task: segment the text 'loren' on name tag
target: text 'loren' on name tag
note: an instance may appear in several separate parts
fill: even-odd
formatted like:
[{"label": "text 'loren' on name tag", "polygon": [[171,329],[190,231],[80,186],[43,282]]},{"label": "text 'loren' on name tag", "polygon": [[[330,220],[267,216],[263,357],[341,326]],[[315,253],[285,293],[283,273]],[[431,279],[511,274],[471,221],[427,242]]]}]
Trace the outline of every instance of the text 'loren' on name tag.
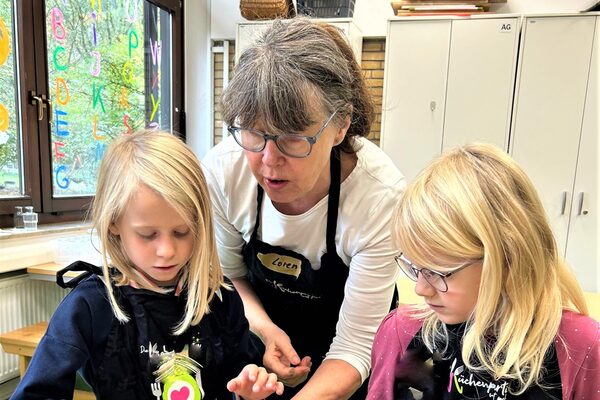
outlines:
[{"label": "text 'loren' on name tag", "polygon": [[275,272],[293,276],[298,277],[301,271],[301,260],[293,257],[280,255],[275,253],[270,253],[264,254],[259,252],[257,255],[258,258],[265,267]]}]

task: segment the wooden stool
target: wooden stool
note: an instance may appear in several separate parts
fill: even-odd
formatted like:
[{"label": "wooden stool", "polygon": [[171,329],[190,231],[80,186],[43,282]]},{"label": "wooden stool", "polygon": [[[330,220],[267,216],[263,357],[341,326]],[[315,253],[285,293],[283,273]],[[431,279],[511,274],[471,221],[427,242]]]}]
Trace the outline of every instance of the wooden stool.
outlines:
[{"label": "wooden stool", "polygon": [[[18,355],[19,361],[19,372],[22,379],[36,348],[46,331],[48,325],[47,320],[39,323],[9,332],[0,335],[0,343],[6,353],[14,354]],[[74,400],[95,400],[94,393],[80,390],[74,390]]]}]

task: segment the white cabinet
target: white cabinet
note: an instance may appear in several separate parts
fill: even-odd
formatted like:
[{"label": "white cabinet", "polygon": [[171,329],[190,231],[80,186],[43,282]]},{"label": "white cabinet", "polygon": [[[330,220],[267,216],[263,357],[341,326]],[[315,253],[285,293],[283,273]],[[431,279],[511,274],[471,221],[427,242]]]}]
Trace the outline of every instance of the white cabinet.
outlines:
[{"label": "white cabinet", "polygon": [[[235,59],[237,61],[244,50],[259,37],[266,28],[273,21],[245,21],[237,24]],[[354,23],[351,18],[334,18],[330,19],[319,19],[335,26],[345,34],[353,50],[357,60],[360,62],[362,51],[362,34],[360,30]]]},{"label": "white cabinet", "polygon": [[397,18],[389,20],[386,50],[381,143],[383,148],[410,181],[436,156],[440,154],[444,149],[476,140],[490,142],[504,148],[508,147],[511,111],[517,54],[520,18],[516,16],[488,16],[480,18]]},{"label": "white cabinet", "polygon": [[599,43],[597,16],[593,15],[533,16],[524,18],[511,135],[511,154],[523,167],[539,191],[555,235],[559,249],[573,267],[585,291],[600,291],[598,249],[598,172],[598,84],[598,51]]},{"label": "white cabinet", "polygon": [[568,261],[575,269],[586,290],[600,292],[600,237],[598,233],[600,210],[600,199],[598,195],[598,190],[600,181],[599,146],[600,125],[599,121],[600,111],[600,17],[596,17],[596,24],[594,40],[594,47],[592,51],[592,61],[590,65],[590,77],[588,82],[581,137],[575,182],[573,193],[574,197],[567,240],[566,257]]},{"label": "white cabinet", "polygon": [[434,157],[439,154],[441,148],[447,72],[451,22],[442,20],[417,22],[390,22],[386,47],[386,52],[382,117],[381,146],[407,178],[411,179]]}]

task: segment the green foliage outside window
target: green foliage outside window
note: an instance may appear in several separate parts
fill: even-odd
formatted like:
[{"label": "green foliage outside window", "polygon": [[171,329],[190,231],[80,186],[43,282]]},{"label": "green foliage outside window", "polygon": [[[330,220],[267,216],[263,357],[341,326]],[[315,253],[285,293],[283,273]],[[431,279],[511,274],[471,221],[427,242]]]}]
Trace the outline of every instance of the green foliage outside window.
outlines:
[{"label": "green foliage outside window", "polygon": [[19,121],[16,103],[16,73],[14,61],[14,51],[13,12],[11,0],[0,0],[0,197],[17,196],[21,193],[22,182],[21,175]]},{"label": "green foliage outside window", "polygon": [[54,196],[89,195],[95,193],[95,174],[105,149],[112,139],[123,133],[141,128],[146,125],[146,107],[144,91],[144,48],[151,50],[150,46],[145,46],[143,5],[141,0],[121,1],[55,0],[46,2],[48,73],[50,98],[53,106],[50,124],[52,141],[53,188]]}]

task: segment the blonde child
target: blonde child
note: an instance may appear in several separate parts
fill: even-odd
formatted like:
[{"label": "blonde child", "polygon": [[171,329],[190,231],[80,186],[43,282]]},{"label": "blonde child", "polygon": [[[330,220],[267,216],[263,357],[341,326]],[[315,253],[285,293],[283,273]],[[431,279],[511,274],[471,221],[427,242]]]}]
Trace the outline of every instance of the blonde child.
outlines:
[{"label": "blonde child", "polygon": [[82,278],[68,283],[73,289],[57,309],[23,379],[12,399],[72,398],[77,370],[89,384],[98,399],[231,399],[230,390],[246,399],[261,399],[275,392],[281,395],[283,387],[276,377],[253,364],[260,362],[262,356],[255,345],[257,338],[249,332],[241,300],[224,280],[215,246],[209,194],[198,161],[190,149],[175,136],[160,132],[139,132],[117,138],[106,153],[99,169],[97,189],[92,208],[93,223],[101,243],[102,269],[82,262],[74,263],[59,274],[59,285],[66,270],[85,271]]},{"label": "blonde child", "polygon": [[368,399],[411,399],[415,396],[427,399],[600,399],[600,328],[598,322],[588,317],[582,292],[574,276],[560,255],[542,205],[532,184],[520,167],[505,153],[491,145],[470,145],[448,152],[426,168],[408,188],[397,209],[393,229],[394,240],[402,251],[396,260],[401,270],[416,283],[415,292],[424,298],[424,305],[402,307],[387,315],[377,332],[372,352],[372,371]]}]

